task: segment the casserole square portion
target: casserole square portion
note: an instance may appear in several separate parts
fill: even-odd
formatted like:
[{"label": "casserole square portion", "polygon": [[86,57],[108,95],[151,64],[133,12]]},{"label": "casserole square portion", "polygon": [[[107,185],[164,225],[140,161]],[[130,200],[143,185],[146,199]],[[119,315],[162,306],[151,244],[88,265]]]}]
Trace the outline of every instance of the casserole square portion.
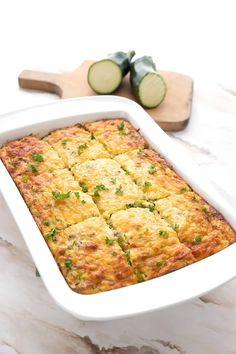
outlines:
[{"label": "casserole square portion", "polygon": [[44,173],[37,176],[18,176],[15,181],[40,230],[45,237],[51,237],[55,232],[55,230],[60,230],[91,217],[99,215],[99,212],[93,200],[89,195],[82,192],[78,184],[74,179],[71,173],[66,168],[49,173]]},{"label": "casserole square portion", "polygon": [[85,124],[86,129],[88,129],[98,141],[102,143],[111,154],[114,155],[120,154],[130,150],[135,149],[146,147],[148,145],[144,139],[134,127],[128,122],[124,120],[120,119],[111,119],[109,120],[102,120],[90,123]]},{"label": "casserole square portion", "polygon": [[46,141],[56,150],[63,160],[66,166],[69,167],[73,166],[76,163],[80,163],[85,161],[94,159],[99,158],[109,158],[110,154],[107,152],[102,144],[95,140],[93,136],[87,131],[83,128],[78,126],[75,126],[64,129],[57,130],[51,133],[43,139]]},{"label": "casserole square portion", "polygon": [[180,242],[175,231],[169,226],[167,222],[151,212],[146,208],[130,208],[130,209],[119,211],[111,216],[111,226],[114,228],[115,234],[119,242],[121,247],[124,251],[130,264],[134,267],[137,278],[140,281],[151,279],[183,267],[194,262],[194,258],[190,249],[181,243]]},{"label": "casserole square portion", "polygon": [[121,168],[117,162],[112,159],[96,159],[98,160],[88,161],[79,165],[75,165],[72,169],[73,173],[84,191],[89,193],[94,199],[100,211],[104,217],[109,217],[110,214],[121,209],[125,209],[127,205],[137,202],[143,199],[143,194],[129,176]]},{"label": "casserole square portion", "polygon": [[33,136],[28,136],[18,140],[9,142],[2,147],[0,151],[0,157],[9,172],[13,178],[19,175],[25,174],[26,175],[36,175],[44,172],[48,172],[65,167],[64,163],[57,153],[46,141],[40,140]]},{"label": "casserole square portion", "polygon": [[48,244],[66,280],[71,288],[76,291],[83,294],[90,294],[115,289],[136,283],[137,281],[132,268],[128,263],[125,256],[120,248],[112,231],[108,226],[102,217],[94,217],[72,226],[56,234],[55,237],[48,240]]},{"label": "casserole square portion", "polygon": [[192,251],[197,260],[207,257],[219,251],[228,246],[235,241],[235,233],[230,226],[217,211],[203,200],[200,196],[193,192],[187,192],[180,195],[173,195],[155,202],[156,209],[161,216],[163,218],[175,229],[181,242],[187,245]]},{"label": "casserole square portion", "polygon": [[124,170],[126,170],[135,181],[139,187],[143,192],[147,199],[153,200],[163,198],[173,194],[177,194],[181,193],[190,189],[183,179],[176,174],[171,168],[165,160],[159,156],[159,154],[149,149],[141,149],[137,150],[133,150],[117,156],[114,159],[121,165]]}]

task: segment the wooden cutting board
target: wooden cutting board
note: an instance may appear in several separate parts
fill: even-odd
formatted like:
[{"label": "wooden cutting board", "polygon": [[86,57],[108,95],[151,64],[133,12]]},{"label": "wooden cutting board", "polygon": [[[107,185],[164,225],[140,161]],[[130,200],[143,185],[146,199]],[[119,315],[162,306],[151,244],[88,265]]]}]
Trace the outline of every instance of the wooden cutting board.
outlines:
[{"label": "wooden cutting board", "polygon": [[[159,107],[146,110],[155,121],[159,124],[161,128],[167,131],[178,131],[185,128],[190,118],[191,114],[193,87],[193,82],[191,78],[185,75],[179,73],[166,71],[160,71],[167,83],[167,93],[164,101]],[[19,75],[18,81],[21,88],[39,90],[54,93],[58,95],[62,98],[67,98],[96,95],[94,92],[89,86],[87,82],[87,74],[89,66],[94,62],[88,60],[83,62],[79,68],[71,72],[60,74],[26,70]],[[128,75],[124,79],[122,84],[114,94],[135,100],[130,88],[129,79]]]}]

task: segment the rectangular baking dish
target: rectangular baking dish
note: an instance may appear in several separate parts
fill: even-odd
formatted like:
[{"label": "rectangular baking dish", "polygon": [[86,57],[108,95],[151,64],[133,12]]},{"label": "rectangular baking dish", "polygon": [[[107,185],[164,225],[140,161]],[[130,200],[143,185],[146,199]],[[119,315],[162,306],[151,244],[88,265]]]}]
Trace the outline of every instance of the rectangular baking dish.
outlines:
[{"label": "rectangular baking dish", "polygon": [[[2,162],[0,160],[0,190],[21,232],[43,281],[50,294],[59,305],[67,311],[77,317],[84,320],[107,320],[130,316],[163,308],[198,296],[220,285],[236,276],[236,243],[216,254],[177,271],[149,281],[110,291],[91,295],[83,295],[73,292],[66,283],[48,247],[36,225],[24,201]],[[221,213],[234,229],[236,228],[236,212],[233,206],[212,185],[208,180],[203,177],[201,171],[190,158],[179,151],[171,140],[139,105],[130,100],[113,96],[95,96],[75,99],[64,100],[7,114],[1,117],[0,146],[9,141],[33,134],[41,137],[56,129],[105,118],[124,118],[137,128],[153,149],[161,153],[183,179],[197,192]]]}]

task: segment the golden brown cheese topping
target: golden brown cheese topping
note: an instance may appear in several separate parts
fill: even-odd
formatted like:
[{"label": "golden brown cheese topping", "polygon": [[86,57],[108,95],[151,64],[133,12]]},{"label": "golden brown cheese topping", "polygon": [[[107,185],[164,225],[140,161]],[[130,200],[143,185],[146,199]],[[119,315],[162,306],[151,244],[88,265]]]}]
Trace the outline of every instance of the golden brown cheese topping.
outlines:
[{"label": "golden brown cheese topping", "polygon": [[130,208],[130,209],[120,211],[112,215],[111,220],[112,226],[113,226],[120,244],[126,255],[129,262],[133,265],[138,278],[147,280],[164,273],[178,269],[193,262],[194,258],[190,250],[180,242],[175,231],[169,226],[167,222],[162,219],[145,208]]},{"label": "golden brown cheese topping", "polygon": [[83,128],[76,126],[73,127],[59,130],[53,132],[44,139],[54,147],[62,158],[66,166],[69,167],[73,166],[74,164],[83,162],[87,160],[92,160],[98,158],[103,158],[110,157],[110,155],[105,149],[102,144],[95,140],[91,134]]},{"label": "golden brown cheese topping", "polygon": [[142,150],[133,150],[123,154],[116,156],[115,159],[131,176],[136,182],[139,187],[143,192],[146,197],[151,200],[159,199],[164,198],[172,194],[178,194],[189,189],[188,185],[171,169],[164,159],[160,157],[157,153],[151,150],[146,149]]},{"label": "golden brown cheese topping", "polygon": [[147,144],[140,134],[132,127],[130,123],[120,119],[113,119],[111,120],[101,120],[96,122],[85,124],[85,126],[95,137],[98,141],[102,143],[111,154],[114,155],[120,154],[133,149],[142,148],[148,145]]},{"label": "golden brown cheese topping", "polygon": [[26,175],[36,175],[44,172],[48,172],[65,167],[63,161],[47,142],[38,139],[32,136],[27,136],[25,138],[7,143],[1,150],[0,157],[5,165],[10,174],[14,177],[25,174]]},{"label": "golden brown cheese topping", "polygon": [[93,161],[88,161],[79,165],[76,165],[72,170],[75,176],[83,190],[88,192],[94,199],[99,209],[104,215],[106,217],[118,210],[126,208],[126,206],[142,200],[143,196],[142,192],[137,187],[130,177],[121,168],[117,162],[111,159],[98,159]]},{"label": "golden brown cheese topping", "polygon": [[90,294],[118,288],[136,283],[137,281],[132,268],[128,263],[124,254],[118,244],[114,235],[102,217],[97,217],[88,219],[80,223],[74,225],[57,234],[48,240],[51,249],[62,272],[72,289],[83,294]]},{"label": "golden brown cheese topping", "polygon": [[194,255],[198,260],[209,256],[226,247],[235,241],[235,233],[231,228],[224,220],[222,216],[206,203],[203,199],[193,192],[187,192],[180,195],[175,195],[160,200],[155,203],[156,209],[161,216],[163,218],[175,229],[181,242],[182,242],[192,249]]},{"label": "golden brown cheese topping", "polygon": [[7,143],[0,150],[0,157],[14,180],[52,253],[65,279],[72,290],[82,294],[92,294],[115,289],[151,279],[174,271],[215,253],[235,242],[236,234],[222,216],[208,204],[187,185],[158,153],[150,149],[140,133],[128,122],[122,119],[109,119],[57,130],[41,140],[31,136]]}]

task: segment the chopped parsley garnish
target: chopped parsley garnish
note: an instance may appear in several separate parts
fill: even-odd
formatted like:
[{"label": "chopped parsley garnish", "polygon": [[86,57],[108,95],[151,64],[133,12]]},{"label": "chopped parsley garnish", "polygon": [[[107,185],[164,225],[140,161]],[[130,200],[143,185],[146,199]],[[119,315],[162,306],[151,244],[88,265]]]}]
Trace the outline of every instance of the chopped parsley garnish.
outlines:
[{"label": "chopped parsley garnish", "polygon": [[193,201],[198,202],[199,200],[199,199],[195,194],[192,199]]},{"label": "chopped parsley garnish", "polygon": [[105,243],[110,246],[113,245],[114,241],[115,240],[109,239],[107,236],[105,239]]},{"label": "chopped parsley garnish", "polygon": [[107,189],[104,184],[98,184],[100,185],[96,185],[95,188],[95,189],[100,191],[103,190],[107,190]]},{"label": "chopped parsley garnish", "polygon": [[82,280],[84,273],[83,272],[79,272],[76,276],[76,277],[78,280]]},{"label": "chopped parsley garnish", "polygon": [[86,204],[86,201],[84,200],[81,201],[82,204]]},{"label": "chopped parsley garnish", "polygon": [[95,137],[91,134],[89,138],[89,140],[95,140]]},{"label": "chopped parsley garnish", "polygon": [[179,229],[179,225],[177,224],[172,224],[171,227],[175,230],[173,231],[177,231]]},{"label": "chopped parsley garnish", "polygon": [[200,244],[202,242],[202,238],[199,236],[195,237],[195,241],[194,239],[195,244]]},{"label": "chopped parsley garnish", "polygon": [[30,176],[22,175],[22,176],[22,182],[26,183],[27,181],[28,183],[29,177]]},{"label": "chopped parsley garnish", "polygon": [[186,187],[184,187],[180,189],[180,193],[184,193],[188,191],[188,188]]},{"label": "chopped parsley garnish", "polygon": [[142,282],[146,279],[144,279],[144,275],[140,272],[139,271],[135,271],[136,279],[137,277],[138,282]]},{"label": "chopped parsley garnish", "polygon": [[55,200],[64,200],[69,198],[71,193],[71,191],[69,191],[65,193],[56,191],[52,191],[52,195]]},{"label": "chopped parsley garnish", "polygon": [[84,150],[88,148],[88,147],[87,143],[85,143],[81,144],[79,147],[78,145],[77,151],[78,155],[81,155],[83,151]]},{"label": "chopped parsley garnish", "polygon": [[55,236],[57,232],[57,229],[56,228],[52,228],[45,236],[47,239],[52,238],[53,241],[56,241]]},{"label": "chopped parsley garnish", "polygon": [[93,194],[94,197],[99,197],[100,195],[99,191],[97,190],[95,190]]},{"label": "chopped parsley garnish", "polygon": [[148,208],[150,212],[153,212],[155,209],[155,205],[149,205]]},{"label": "chopped parsley garnish", "polygon": [[81,187],[83,192],[85,193],[88,192],[88,189],[85,183],[83,182],[79,182],[80,187]]},{"label": "chopped parsley garnish", "polygon": [[160,165],[161,169],[165,169],[165,167],[163,163],[160,163]]},{"label": "chopped parsley garnish", "polygon": [[77,199],[80,199],[80,192],[74,192],[75,195]]},{"label": "chopped parsley garnish", "polygon": [[31,171],[35,173],[39,171],[38,170],[37,166],[31,164],[28,166]]},{"label": "chopped parsley garnish", "polygon": [[122,131],[123,129],[124,131],[125,126],[124,121],[121,121],[117,126],[118,130]]},{"label": "chopped parsley garnish", "polygon": [[117,256],[117,252],[113,251],[112,254],[113,257]]},{"label": "chopped parsley garnish", "polygon": [[117,179],[115,178],[111,178],[111,180],[110,180],[112,184],[116,184]]},{"label": "chopped parsley garnish", "polygon": [[117,232],[119,233],[116,233],[116,236],[119,244],[120,244],[121,246],[124,241],[123,237],[121,232]]},{"label": "chopped parsley garnish", "polygon": [[48,221],[44,221],[43,224],[45,226],[50,226],[50,222]]},{"label": "chopped parsley garnish", "polygon": [[159,230],[159,234],[162,238],[167,239],[168,237],[168,231],[164,230]]},{"label": "chopped parsley garnish", "polygon": [[157,169],[155,165],[151,165],[148,171],[150,175],[151,173],[151,175],[154,174],[157,170]]},{"label": "chopped parsley garnish", "polygon": [[157,267],[161,267],[163,263],[162,261],[157,261],[156,264]]},{"label": "chopped parsley garnish", "polygon": [[39,162],[43,162],[44,160],[43,155],[36,153],[32,153],[32,159],[35,161]]},{"label": "chopped parsley garnish", "polygon": [[67,145],[68,139],[62,139],[61,143],[63,146]]},{"label": "chopped parsley garnish", "polygon": [[66,259],[65,262],[66,267],[70,269],[71,270],[73,266],[73,262],[69,259]]},{"label": "chopped parsley garnish", "polygon": [[124,192],[123,192],[121,184],[120,186],[116,188],[115,194],[119,195],[123,195]]},{"label": "chopped parsley garnish", "polygon": [[205,207],[201,207],[201,211],[207,214],[208,213],[208,209]]},{"label": "chopped parsley garnish", "polygon": [[145,147],[142,147],[137,150],[137,154],[141,154],[143,152],[144,148]]},{"label": "chopped parsley garnish", "polygon": [[128,263],[132,266],[132,263],[130,255],[130,250],[129,250],[125,252],[125,255]]},{"label": "chopped parsley garnish", "polygon": [[144,183],[144,187],[147,188],[151,187],[152,185],[150,181],[145,181]]}]

